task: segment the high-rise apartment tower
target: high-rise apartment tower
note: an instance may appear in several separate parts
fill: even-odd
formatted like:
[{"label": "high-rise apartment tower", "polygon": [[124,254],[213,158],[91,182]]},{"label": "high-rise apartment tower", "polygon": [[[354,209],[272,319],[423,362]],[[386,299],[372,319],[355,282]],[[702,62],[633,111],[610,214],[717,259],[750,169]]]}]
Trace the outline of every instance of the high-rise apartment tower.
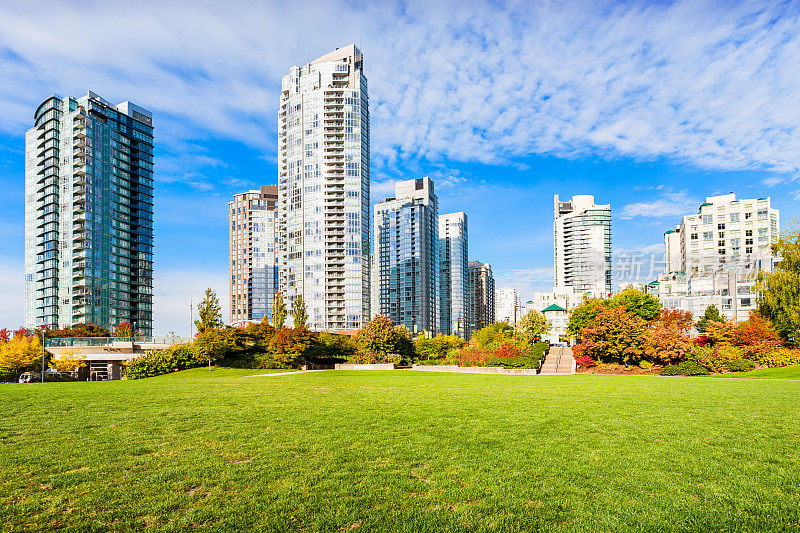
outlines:
[{"label": "high-rise apartment tower", "polygon": [[554,251],[555,283],[556,287],[571,287],[575,292],[590,293],[598,297],[610,294],[612,281],[611,224],[611,205],[596,205],[592,195],[575,195],[569,201],[561,202],[558,195],[554,196]]},{"label": "high-rise apartment tower", "polygon": [[472,333],[495,322],[495,290],[493,274],[490,264],[477,261],[468,261],[468,310],[467,339],[471,338]]},{"label": "high-rise apartment tower", "polygon": [[47,326],[55,328],[84,323],[113,328],[123,322],[131,322],[137,334],[152,335],[153,251],[153,125],[151,112],[129,102],[114,105],[92,92],[81,98],[50,96],[34,112],[35,125],[26,134],[25,179],[25,327]]},{"label": "high-rise apartment tower", "polygon": [[438,282],[439,271],[438,208],[433,182],[427,177],[418,179],[395,183],[395,197],[375,205],[375,257],[377,314],[382,314],[390,318],[395,324],[404,325],[415,335],[425,331],[435,335],[439,327],[439,311]]},{"label": "high-rise apartment tower", "polygon": [[468,238],[467,215],[461,212],[439,215],[440,293],[440,331],[444,334],[452,334],[467,339],[468,319]]},{"label": "high-rise apartment tower", "polygon": [[367,80],[363,72],[363,55],[354,44],[327,54],[301,67],[292,67],[282,81],[278,122],[279,166],[278,238],[279,248],[279,290],[283,292],[289,309],[296,296],[303,295],[311,329],[356,329],[369,320],[370,293],[369,248],[370,216],[370,149]]},{"label": "high-rise apartment tower", "polygon": [[277,257],[276,234],[278,187],[273,185],[262,185],[259,190],[252,190],[234,195],[234,200],[228,203],[229,226],[229,272],[230,322],[249,321],[261,321],[266,314],[268,321],[272,322],[272,305],[277,286]]}]

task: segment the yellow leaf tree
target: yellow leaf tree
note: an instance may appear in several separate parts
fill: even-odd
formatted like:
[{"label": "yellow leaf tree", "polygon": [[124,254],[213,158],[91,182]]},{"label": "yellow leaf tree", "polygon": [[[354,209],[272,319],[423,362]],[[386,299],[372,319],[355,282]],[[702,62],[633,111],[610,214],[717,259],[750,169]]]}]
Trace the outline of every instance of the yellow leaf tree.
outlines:
[{"label": "yellow leaf tree", "polygon": [[23,369],[30,366],[36,362],[42,353],[42,347],[38,337],[34,336],[17,335],[8,342],[0,345],[0,367],[18,372]]},{"label": "yellow leaf tree", "polygon": [[63,352],[60,357],[54,359],[50,366],[61,372],[72,372],[87,365],[85,361],[78,356],[73,350],[68,350]]}]

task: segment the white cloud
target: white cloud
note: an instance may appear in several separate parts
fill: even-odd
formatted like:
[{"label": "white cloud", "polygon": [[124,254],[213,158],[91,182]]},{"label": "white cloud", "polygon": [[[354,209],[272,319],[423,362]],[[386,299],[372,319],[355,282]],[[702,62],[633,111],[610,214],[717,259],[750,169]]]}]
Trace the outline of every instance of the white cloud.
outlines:
[{"label": "white cloud", "polygon": [[0,302],[0,329],[5,327],[15,329],[23,325],[24,317],[24,264],[20,261],[16,261],[12,260],[8,257],[0,257],[0,294],[3,298]]},{"label": "white cloud", "polygon": [[531,297],[534,292],[552,291],[554,280],[554,272],[553,268],[547,267],[535,267],[537,268],[517,269],[511,269],[500,271],[495,273],[495,284],[496,290],[506,287],[511,287],[515,289],[520,296],[521,301],[526,301]]},{"label": "white cloud", "polygon": [[511,1],[501,6],[492,2],[379,2],[364,4],[323,0],[313,3],[261,3],[231,1],[220,4],[181,1],[136,3],[135,23],[121,21],[119,3],[87,2],[79,10],[64,2],[5,3],[0,24],[0,128],[18,135],[30,124],[33,108],[50,92],[81,95],[88,87],[113,100],[130,99],[156,112],[157,141],[180,151],[184,142],[219,137],[247,142],[273,159],[276,145],[275,120],[280,78],[292,64],[301,64],[337,46],[358,41],[364,51],[370,86],[374,167],[392,169],[418,160],[500,162],[533,153],[571,157],[599,154],[649,159],[668,157],[709,169],[763,169],[791,173],[800,168],[800,138],[796,134],[800,112],[800,31],[795,4],[759,2],[717,3],[682,1],[639,5],[583,2],[541,3]]},{"label": "white cloud", "polygon": [[198,319],[197,305],[202,299],[206,288],[212,288],[216,293],[221,305],[223,320],[227,322],[229,318],[229,299],[227,272],[219,272],[204,270],[174,269],[170,270],[156,269],[154,283],[154,335],[166,335],[172,330],[183,336],[188,336],[190,332],[190,299],[194,302],[192,311],[194,319]]},{"label": "white cloud", "polygon": [[622,219],[631,219],[635,217],[652,217],[656,218],[665,217],[681,217],[697,210],[702,200],[689,194],[686,190],[678,191],[666,190],[656,188],[661,191],[659,197],[648,201],[639,202],[628,204],[623,207],[620,215]]}]

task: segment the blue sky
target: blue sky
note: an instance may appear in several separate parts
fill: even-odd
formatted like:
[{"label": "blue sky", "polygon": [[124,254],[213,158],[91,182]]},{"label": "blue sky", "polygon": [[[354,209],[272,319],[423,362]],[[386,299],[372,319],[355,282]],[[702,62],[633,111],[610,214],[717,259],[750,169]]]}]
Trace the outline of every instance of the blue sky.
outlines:
[{"label": "blue sky", "polygon": [[515,286],[524,296],[552,285],[552,195],[594,194],[599,203],[612,203],[614,253],[661,253],[664,232],[697,208],[705,196],[733,192],[740,197],[771,196],[785,230],[800,214],[800,10],[790,3],[672,2],[647,3],[549,2],[239,2],[30,2],[0,2],[0,327],[22,323],[24,135],[37,105],[50,94],[81,96],[90,89],[115,102],[130,100],[153,111],[156,130],[156,333],[188,332],[188,301],[212,285],[226,301],[227,251],[226,204],[232,193],[276,181],[276,115],[281,76],[293,65],[301,65],[338,46],[356,42],[364,52],[372,121],[373,201],[392,193],[392,181],[429,175],[435,179],[442,212],[466,211],[470,221],[470,257],[491,263],[499,286]]}]

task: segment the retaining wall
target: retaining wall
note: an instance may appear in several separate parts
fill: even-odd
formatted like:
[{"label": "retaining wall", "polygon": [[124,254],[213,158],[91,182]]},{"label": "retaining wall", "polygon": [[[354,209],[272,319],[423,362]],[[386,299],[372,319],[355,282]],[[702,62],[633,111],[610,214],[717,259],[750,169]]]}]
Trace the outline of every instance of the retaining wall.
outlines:
[{"label": "retaining wall", "polygon": [[335,364],[335,370],[395,370],[395,363],[379,364],[348,364]]},{"label": "retaining wall", "polygon": [[537,369],[507,369],[500,367],[464,367],[445,365],[418,365],[414,364],[412,370],[422,371],[439,372],[471,373],[486,374],[521,375],[537,375]]}]

